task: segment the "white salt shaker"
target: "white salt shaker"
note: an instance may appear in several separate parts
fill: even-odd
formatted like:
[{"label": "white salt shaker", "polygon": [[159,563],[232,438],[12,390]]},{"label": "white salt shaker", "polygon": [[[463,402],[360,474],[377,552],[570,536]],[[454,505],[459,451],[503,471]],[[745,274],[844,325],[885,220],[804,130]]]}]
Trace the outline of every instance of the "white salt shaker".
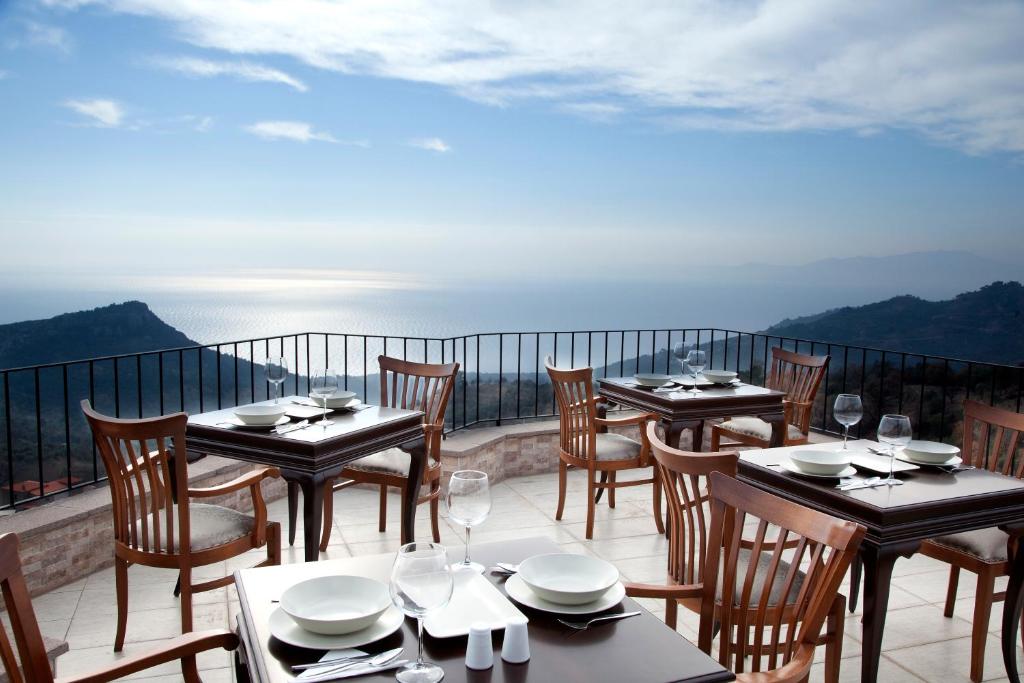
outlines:
[{"label": "white salt shaker", "polygon": [[483,670],[493,667],[494,662],[492,636],[490,626],[485,622],[475,622],[470,626],[466,656],[466,665],[468,669]]},{"label": "white salt shaker", "polygon": [[524,663],[530,659],[527,621],[526,617],[517,617],[510,620],[506,625],[501,656],[504,661],[513,664]]}]

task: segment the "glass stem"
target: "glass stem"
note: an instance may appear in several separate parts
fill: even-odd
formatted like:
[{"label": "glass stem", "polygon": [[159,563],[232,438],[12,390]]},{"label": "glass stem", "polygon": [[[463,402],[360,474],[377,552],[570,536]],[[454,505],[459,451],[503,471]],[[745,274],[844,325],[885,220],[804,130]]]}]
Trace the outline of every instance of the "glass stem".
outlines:
[{"label": "glass stem", "polygon": [[847,440],[849,428],[849,425],[844,425],[844,434],[842,450],[845,451],[847,450]]},{"label": "glass stem", "polygon": [[424,639],[423,636],[424,620],[422,616],[417,618],[418,630],[418,647],[417,666],[421,668],[424,666],[423,649],[423,643]]},{"label": "glass stem", "polygon": [[[324,401],[322,417],[322,422],[326,423],[326,414],[327,410],[326,403],[326,397],[322,400]],[[326,424],[323,424],[324,428],[326,428]]]},{"label": "glass stem", "polygon": [[470,555],[470,537],[471,527],[467,526],[466,528],[465,526],[466,534],[465,555],[463,564],[467,566],[471,564]]},{"label": "glass stem", "polygon": [[896,451],[894,447],[890,449],[890,467],[889,480],[892,480],[894,477],[894,465],[895,455]]}]

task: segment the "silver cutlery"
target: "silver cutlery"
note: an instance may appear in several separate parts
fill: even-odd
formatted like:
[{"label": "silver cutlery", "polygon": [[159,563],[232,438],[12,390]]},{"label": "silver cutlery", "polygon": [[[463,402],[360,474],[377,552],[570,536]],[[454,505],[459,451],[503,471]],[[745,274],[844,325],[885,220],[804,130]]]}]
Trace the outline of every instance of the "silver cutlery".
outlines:
[{"label": "silver cutlery", "polygon": [[[300,673],[295,680],[310,683],[316,683],[336,680],[342,678],[370,675],[402,667],[409,663],[409,659],[396,659],[378,666],[370,666],[366,662],[354,663],[353,666],[322,671],[308,671]],[[361,663],[366,668],[359,668]]]},{"label": "silver cutlery", "polygon": [[519,565],[517,564],[499,562],[490,570],[494,573],[498,573],[508,575],[510,576],[518,572]]},{"label": "silver cutlery", "polygon": [[938,469],[944,473],[950,474],[954,474],[959,472],[972,470],[977,468],[972,465],[954,465],[952,466],[939,466]]},{"label": "silver cutlery", "polygon": [[[359,665],[364,665],[376,668],[389,663],[402,654],[403,648],[399,647],[376,655],[368,654],[350,656],[306,664],[294,665],[292,671],[302,671],[314,669],[326,668],[332,673]],[[316,671],[316,675],[325,674],[329,671]]]},{"label": "silver cutlery", "polygon": [[849,491],[864,488],[871,488],[880,485],[881,478],[877,476],[873,476],[866,479],[861,480],[838,485],[835,488],[842,491]]},{"label": "silver cutlery", "polygon": [[595,617],[586,621],[568,621],[561,619],[556,620],[560,623],[572,629],[579,631],[586,630],[592,625],[598,623],[609,622],[640,615],[640,611],[628,612]]},{"label": "silver cutlery", "polygon": [[289,425],[278,427],[275,431],[276,434],[281,435],[289,433],[293,431],[299,430],[309,426],[308,420],[303,420],[299,422],[291,425]]}]

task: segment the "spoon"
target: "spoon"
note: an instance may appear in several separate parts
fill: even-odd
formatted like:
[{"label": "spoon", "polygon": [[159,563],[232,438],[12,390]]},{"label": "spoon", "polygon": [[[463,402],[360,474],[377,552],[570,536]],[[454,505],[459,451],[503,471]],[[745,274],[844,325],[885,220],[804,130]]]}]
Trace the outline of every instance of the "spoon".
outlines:
[{"label": "spoon", "polygon": [[[328,667],[341,669],[357,665],[366,665],[374,668],[386,664],[402,654],[403,648],[399,647],[376,655],[360,655],[305,664],[296,665],[292,667],[292,671],[301,671],[310,669]],[[324,673],[317,671],[317,675]]]}]

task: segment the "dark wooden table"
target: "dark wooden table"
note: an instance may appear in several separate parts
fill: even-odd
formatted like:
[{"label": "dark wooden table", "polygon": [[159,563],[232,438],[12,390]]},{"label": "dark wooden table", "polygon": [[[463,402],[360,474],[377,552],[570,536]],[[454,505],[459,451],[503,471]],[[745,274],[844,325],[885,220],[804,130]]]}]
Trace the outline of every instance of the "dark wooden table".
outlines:
[{"label": "dark wooden table", "polygon": [[[876,681],[893,566],[898,557],[910,557],[923,540],[938,536],[989,527],[1000,527],[1012,534],[1024,532],[1024,481],[982,470],[973,470],[950,474],[924,469],[898,474],[905,484],[895,487],[881,487],[844,492],[836,490],[834,480],[817,480],[800,477],[781,470],[777,465],[785,460],[788,452],[798,449],[838,449],[840,444],[812,445],[741,452],[738,477],[763,489],[806,506],[864,525],[868,529],[860,550],[864,570],[864,602],[861,681]],[[1024,568],[1018,552],[1013,565],[1004,611],[1002,642],[1008,676],[1016,682],[1015,642]],[[864,449],[875,442],[860,440],[849,443],[852,449]]]},{"label": "dark wooden table", "polygon": [[[475,671],[466,668],[464,662],[467,637],[436,639],[425,633],[425,657],[445,668],[445,683],[472,682],[580,682],[627,681],[634,683],[714,683],[734,680],[734,675],[628,597],[621,605],[609,611],[642,611],[641,615],[579,633],[557,623],[555,616],[519,606],[529,619],[530,661],[516,665],[505,663],[500,657],[503,632],[494,633],[495,666],[491,670]],[[269,634],[268,619],[282,591],[294,583],[318,575],[347,573],[387,580],[395,553],[305,564],[242,570],[235,573],[241,609],[237,622],[242,643],[237,655],[255,683],[283,683],[293,681],[289,666],[318,659],[323,652],[296,648],[279,642]],[[473,546],[474,558],[487,566],[499,561],[518,562],[532,555],[560,551],[559,546],[547,538],[533,538]],[[406,657],[416,657],[416,621],[406,619],[402,629],[389,637],[360,649],[375,653],[402,646]],[[358,680],[394,681],[395,670],[362,677]],[[484,574],[499,587],[504,579],[488,574]],[[452,550],[453,561],[461,558],[461,550]]]},{"label": "dark wooden table", "polygon": [[786,426],[783,405],[784,393],[755,385],[743,384],[732,386],[698,385],[702,392],[695,395],[681,387],[673,391],[655,390],[637,385],[631,377],[598,379],[599,395],[614,403],[658,415],[665,430],[667,444],[678,449],[681,433],[688,428],[692,431],[693,451],[701,451],[704,419],[743,416],[756,416],[768,422],[772,428],[771,445],[782,446]]},{"label": "dark wooden table", "polygon": [[[186,437],[189,451],[278,467],[288,484],[290,523],[294,531],[298,493],[301,489],[303,500],[303,533],[305,561],[316,561],[319,556],[319,543],[323,520],[323,500],[327,481],[338,475],[345,466],[358,458],[399,445],[411,454],[410,481],[421,482],[425,458],[422,423],[423,412],[373,406],[357,412],[337,411],[327,414],[334,424],[325,427],[314,425],[279,436],[270,431],[257,431],[216,425],[233,417],[232,408],[189,416]],[[419,486],[409,485],[403,503],[401,537],[403,543],[413,540]],[[292,396],[281,400],[290,402]]]}]

